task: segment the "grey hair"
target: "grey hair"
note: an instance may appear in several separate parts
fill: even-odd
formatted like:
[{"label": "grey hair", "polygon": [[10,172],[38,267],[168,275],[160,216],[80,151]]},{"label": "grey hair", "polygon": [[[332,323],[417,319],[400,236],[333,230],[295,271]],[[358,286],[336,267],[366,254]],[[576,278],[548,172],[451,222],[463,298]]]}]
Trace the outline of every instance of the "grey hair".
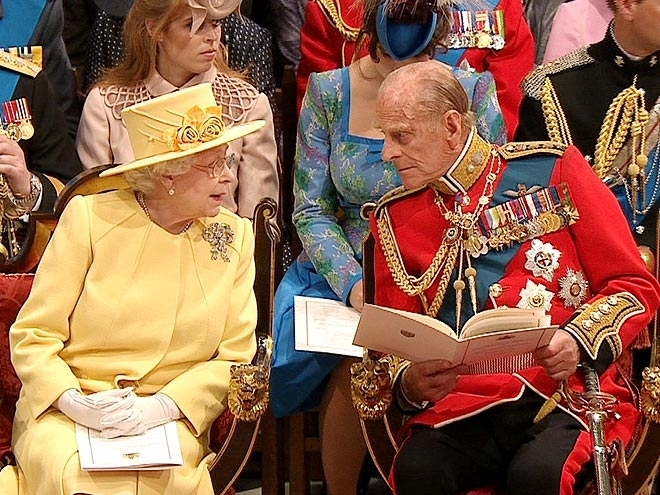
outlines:
[{"label": "grey hair", "polygon": [[436,130],[442,116],[449,110],[455,110],[462,116],[462,129],[471,129],[476,123],[476,118],[474,114],[470,109],[468,96],[460,83],[455,77],[451,77],[444,80],[438,80],[434,78],[421,78],[419,81],[417,101],[421,113],[428,115],[431,129]]},{"label": "grey hair", "polygon": [[140,191],[147,194],[154,193],[157,189],[160,183],[159,182],[160,177],[164,175],[181,175],[187,173],[191,168],[195,154],[184,157],[158,163],[154,165],[142,167],[124,172],[123,176],[133,190]]},{"label": "grey hair", "polygon": [[413,63],[397,69],[388,75],[381,86],[381,90],[391,87],[405,88],[404,93],[413,96],[413,102],[420,115],[426,117],[432,130],[437,130],[437,126],[444,114],[450,110],[456,110],[462,117],[462,126],[464,130],[472,128],[476,123],[476,117],[470,109],[470,102],[465,90],[450,68],[440,62],[432,60],[430,61]]}]

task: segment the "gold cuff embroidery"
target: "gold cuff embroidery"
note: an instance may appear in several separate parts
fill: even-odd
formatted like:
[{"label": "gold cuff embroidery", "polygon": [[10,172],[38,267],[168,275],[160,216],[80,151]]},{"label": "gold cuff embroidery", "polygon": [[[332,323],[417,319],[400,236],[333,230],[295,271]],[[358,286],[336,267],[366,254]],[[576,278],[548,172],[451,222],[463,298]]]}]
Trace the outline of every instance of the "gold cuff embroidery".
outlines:
[{"label": "gold cuff embroidery", "polygon": [[592,359],[596,359],[600,347],[603,341],[607,340],[612,348],[612,352],[615,358],[619,356],[622,350],[622,346],[619,331],[622,326],[628,318],[644,312],[645,308],[631,293],[623,292],[608,296],[604,296],[585,306],[579,314],[563,328],[578,338]]}]

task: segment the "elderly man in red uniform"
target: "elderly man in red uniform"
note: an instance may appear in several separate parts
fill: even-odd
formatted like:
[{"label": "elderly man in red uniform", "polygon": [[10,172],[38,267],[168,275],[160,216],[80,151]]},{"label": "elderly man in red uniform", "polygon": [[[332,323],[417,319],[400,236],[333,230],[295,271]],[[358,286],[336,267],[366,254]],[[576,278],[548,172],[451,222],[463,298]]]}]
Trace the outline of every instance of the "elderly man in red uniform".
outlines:
[{"label": "elderly man in red uniform", "polygon": [[[452,14],[453,28],[449,41],[449,50],[445,53],[438,52],[435,58],[449,65],[462,68],[471,68],[479,72],[491,71],[496,83],[498,98],[506,124],[509,138],[513,138],[518,122],[518,112],[523,96],[520,86],[524,76],[534,68],[535,44],[529,27],[525,19],[521,0],[481,0],[477,2],[466,0],[455,0]],[[362,3],[351,0],[311,0],[306,7],[305,20],[300,37],[301,59],[297,69],[298,108],[300,108],[310,73],[330,70],[349,65],[358,49],[358,58],[367,54],[366,47],[357,47],[356,42],[363,15]],[[421,1],[433,3],[433,0],[408,0],[412,2]],[[476,10],[474,5],[481,5],[485,10]]]},{"label": "elderly man in red uniform", "polygon": [[[599,374],[601,390],[617,398],[619,414],[606,427],[607,442],[617,439],[628,445],[640,416],[633,393],[617,364],[652,318],[659,304],[659,285],[644,264],[615,198],[595,175],[576,148],[544,142],[492,146],[475,133],[465,93],[450,72],[434,61],[410,64],[392,73],[382,85],[378,97],[377,120],[385,135],[383,158],[394,162],[405,185],[381,199],[370,220],[377,244],[374,252],[376,304],[435,316],[455,328],[475,311],[502,306],[544,310],[559,327],[549,344],[528,355],[528,362],[506,372],[470,376],[463,367],[449,368],[446,362],[437,360],[408,364],[396,378],[394,390],[399,405],[414,415],[406,427],[407,436],[396,458],[391,476],[397,495],[459,494],[475,487],[496,483],[505,486],[507,495],[567,495],[575,493],[592,476],[591,443],[584,416],[568,408],[566,395],[585,391],[585,368]],[[558,403],[554,408],[543,407],[553,395]]]}]

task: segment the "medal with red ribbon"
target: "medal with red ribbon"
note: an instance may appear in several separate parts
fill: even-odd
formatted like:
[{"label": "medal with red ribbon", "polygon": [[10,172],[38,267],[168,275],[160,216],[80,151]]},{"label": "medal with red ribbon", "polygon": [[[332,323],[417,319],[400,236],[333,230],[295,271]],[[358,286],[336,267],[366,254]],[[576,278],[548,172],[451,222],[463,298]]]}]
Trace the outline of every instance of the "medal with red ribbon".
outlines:
[{"label": "medal with red ribbon", "polygon": [[32,115],[26,98],[19,98],[21,99],[12,100],[2,103],[2,109],[0,133],[7,135],[11,139],[18,141],[22,139],[26,140],[31,138],[34,134],[34,128],[32,124]]}]

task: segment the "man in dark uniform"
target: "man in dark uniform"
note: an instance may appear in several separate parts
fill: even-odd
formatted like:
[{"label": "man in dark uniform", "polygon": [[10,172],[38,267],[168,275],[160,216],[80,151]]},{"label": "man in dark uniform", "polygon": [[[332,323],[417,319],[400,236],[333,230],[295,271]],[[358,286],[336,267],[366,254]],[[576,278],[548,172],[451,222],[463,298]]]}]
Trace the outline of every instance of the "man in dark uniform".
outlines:
[{"label": "man in dark uniform", "polygon": [[[52,210],[57,194],[57,189],[83,170],[72,140],[68,135],[64,115],[55,104],[53,92],[46,74],[37,66],[5,52],[0,59],[0,74],[15,82],[12,94],[2,96],[0,103],[9,103],[25,98],[30,112],[31,125],[34,133],[31,137],[25,136],[18,141],[12,140],[5,134],[0,134],[0,172],[6,176],[15,192],[25,192],[29,177],[21,183],[14,179],[16,172],[12,169],[20,169],[23,176],[27,175],[23,170],[28,170],[37,176],[42,183],[43,195],[40,211]],[[29,67],[25,72],[19,72],[19,67]],[[32,74],[27,74],[28,69]]]},{"label": "man in dark uniform", "polygon": [[655,247],[655,226],[660,195],[660,158],[657,153],[660,142],[660,22],[660,2],[653,0],[608,0],[615,16],[603,41],[584,47],[538,68],[527,76],[523,84],[525,96],[520,113],[520,124],[516,137],[518,141],[548,139],[565,144],[573,144],[585,155],[600,178],[610,186],[617,197],[639,244]]},{"label": "man in dark uniform", "polygon": [[[0,104],[2,120],[0,127],[0,172],[4,186],[0,186],[0,199],[3,215],[13,217],[11,227],[8,219],[2,219],[5,236],[10,228],[20,229],[20,224],[15,224],[18,214],[35,210],[52,211],[58,192],[67,181],[83,170],[72,140],[68,133],[64,115],[55,104],[54,95],[46,75],[37,65],[5,52],[0,54]],[[15,248],[6,245],[2,255],[14,254]],[[4,244],[11,244],[3,235]]]},{"label": "man in dark uniform", "polygon": [[548,142],[512,143],[497,148],[476,135],[465,92],[447,69],[434,61],[412,64],[391,73],[380,88],[377,105],[377,121],[385,136],[383,160],[393,160],[405,185],[382,198],[370,219],[374,236],[375,303],[442,319],[460,334],[461,326],[473,312],[504,306],[544,311],[559,328],[548,344],[529,355],[501,361],[498,366],[476,376],[463,366],[451,368],[441,359],[403,365],[395,378],[394,392],[400,407],[413,415],[405,428],[406,437],[395,459],[391,479],[397,495],[454,494],[494,483],[505,485],[507,495],[573,495],[590,476],[592,449],[585,416],[568,405],[566,395],[586,391],[585,372],[599,374],[601,390],[617,398],[619,419],[608,424],[605,434],[608,443],[616,439],[628,446],[641,414],[617,364],[659,307],[659,285],[642,261],[615,197],[593,173],[577,148]]},{"label": "man in dark uniform", "polygon": [[81,109],[75,105],[76,91],[74,75],[66,50],[62,36],[64,22],[62,0],[0,0],[0,49],[6,49],[10,47],[17,47],[21,48],[39,46],[43,53],[43,67],[55,92],[54,96],[57,106],[64,113],[70,136],[74,139],[76,135]]}]

